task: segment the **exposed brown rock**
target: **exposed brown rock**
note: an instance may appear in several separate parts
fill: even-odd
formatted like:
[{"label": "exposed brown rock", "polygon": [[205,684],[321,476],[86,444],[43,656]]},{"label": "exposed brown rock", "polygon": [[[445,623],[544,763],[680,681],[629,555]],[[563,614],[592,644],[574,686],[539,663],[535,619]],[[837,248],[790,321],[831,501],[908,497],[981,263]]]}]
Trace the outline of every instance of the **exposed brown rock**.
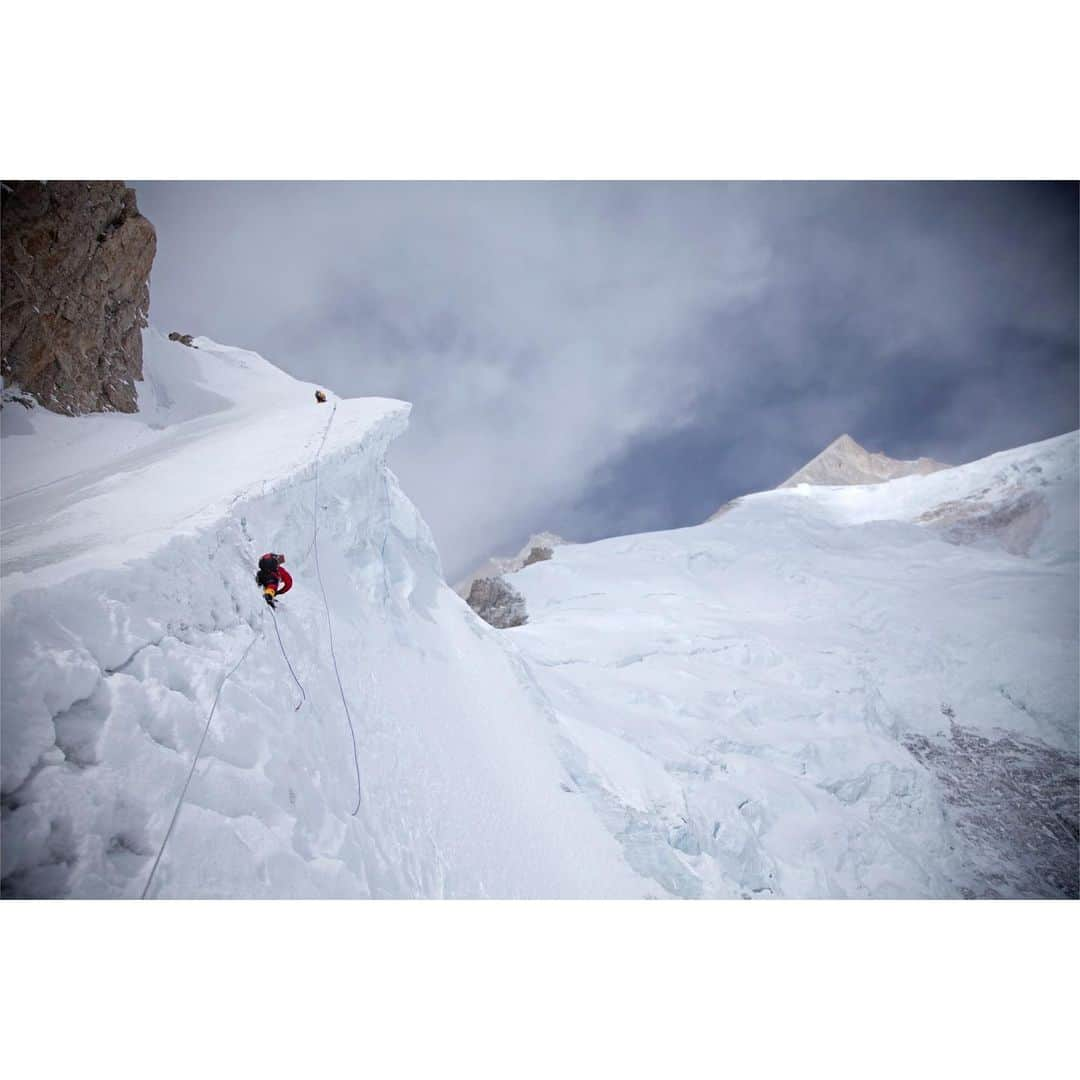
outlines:
[{"label": "exposed brown rock", "polygon": [[553,556],[553,550],[551,547],[539,546],[534,546],[523,562],[523,568],[540,561],[550,560]]},{"label": "exposed brown rock", "polygon": [[467,576],[456,583],[453,588],[461,596],[467,599],[474,581],[483,578],[493,578],[512,573],[536,562],[553,558],[555,547],[573,543],[551,532],[540,532],[532,535],[521,550],[515,556],[503,557],[493,556]]},{"label": "exposed brown rock", "polygon": [[2,268],[2,331],[0,335],[0,369],[6,381],[13,381],[51,410],[72,415],[98,411],[133,411],[137,408],[135,381],[142,376],[141,329],[146,325],[149,306],[149,275],[156,248],[156,236],[152,224],[138,212],[134,192],[119,181],[12,181],[3,184],[0,253]]},{"label": "exposed brown rock", "polygon": [[467,600],[468,605],[483,619],[495,628],[509,628],[522,625],[528,621],[524,597],[514,589],[501,577],[475,579],[472,583]]},{"label": "exposed brown rock", "polygon": [[977,496],[946,502],[922,514],[916,521],[940,529],[948,541],[958,544],[996,543],[1012,554],[1026,557],[1050,515],[1050,508],[1045,498],[1038,492],[1015,489],[1004,502],[988,502]]},{"label": "exposed brown rock", "polygon": [[868,451],[845,433],[778,487],[793,487],[803,483],[832,486],[879,483],[909,475],[924,475],[951,467],[945,464],[924,457],[913,460],[897,460],[879,452]]},{"label": "exposed brown rock", "polygon": [[174,331],[169,333],[168,338],[172,341],[178,342],[189,347],[196,348],[193,344],[193,335],[189,334],[182,334],[176,331]]}]

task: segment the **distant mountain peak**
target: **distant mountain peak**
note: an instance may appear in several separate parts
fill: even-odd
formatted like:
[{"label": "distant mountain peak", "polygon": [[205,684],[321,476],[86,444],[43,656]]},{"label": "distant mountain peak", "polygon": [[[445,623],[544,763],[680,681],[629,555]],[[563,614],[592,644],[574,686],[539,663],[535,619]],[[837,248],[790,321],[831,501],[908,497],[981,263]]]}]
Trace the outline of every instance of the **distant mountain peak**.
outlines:
[{"label": "distant mountain peak", "polygon": [[833,449],[854,450],[859,451],[864,449],[860,445],[854,438],[845,432],[832,442],[826,449]]},{"label": "distant mountain peak", "polygon": [[824,450],[781,484],[779,488],[793,487],[804,483],[829,486],[879,483],[909,475],[924,475],[951,467],[924,456],[914,460],[898,460],[880,452],[869,451],[845,432],[827,446]]}]

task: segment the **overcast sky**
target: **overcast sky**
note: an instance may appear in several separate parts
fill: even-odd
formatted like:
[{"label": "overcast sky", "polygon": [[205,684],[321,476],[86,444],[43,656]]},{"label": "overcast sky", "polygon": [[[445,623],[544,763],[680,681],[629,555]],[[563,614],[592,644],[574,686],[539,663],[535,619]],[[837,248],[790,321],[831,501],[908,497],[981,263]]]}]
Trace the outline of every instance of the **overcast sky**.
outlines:
[{"label": "overcast sky", "polygon": [[895,457],[931,456],[954,464],[1078,428],[1078,189],[1076,184],[754,184],[642,183],[435,184],[137,182],[139,209],[157,226],[158,250],[151,281],[151,323],[254,349],[296,376],[325,384],[343,396],[384,395],[413,401],[412,427],[391,452],[391,463],[435,533],[450,582],[494,552],[506,553],[543,528],[579,540],[697,523],[732,496],[777,485],[842,432]]}]

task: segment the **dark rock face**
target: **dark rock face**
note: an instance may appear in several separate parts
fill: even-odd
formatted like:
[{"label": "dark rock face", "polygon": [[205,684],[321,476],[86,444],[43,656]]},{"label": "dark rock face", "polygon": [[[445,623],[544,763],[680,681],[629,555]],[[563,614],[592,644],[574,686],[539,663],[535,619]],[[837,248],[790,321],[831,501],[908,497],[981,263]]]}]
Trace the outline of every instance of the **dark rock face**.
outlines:
[{"label": "dark rock face", "polygon": [[149,306],[149,275],[156,248],[155,228],[137,210],[135,193],[120,181],[16,181],[3,184],[0,259],[2,263],[2,331],[0,345],[0,368],[5,379],[15,382],[48,409],[71,415],[100,411],[133,412],[137,406],[134,382],[142,376],[141,329],[146,325]]},{"label": "dark rock face", "polygon": [[478,579],[473,581],[467,600],[470,607],[483,619],[495,628],[508,628],[525,624],[528,620],[524,598],[500,577]]},{"label": "dark rock face", "polygon": [[910,733],[902,740],[914,756],[938,777],[959,846],[965,852],[970,881],[963,891],[970,898],[1077,898],[1080,894],[1078,791],[1080,768],[1076,756],[1033,740],[1003,733],[996,739],[955,724],[952,706],[942,706],[942,713],[951,721],[949,738],[932,738]]},{"label": "dark rock face", "polygon": [[193,335],[189,334],[182,334],[176,331],[172,331],[168,336],[169,340],[178,342],[188,347],[197,348],[197,347],[193,345]]}]

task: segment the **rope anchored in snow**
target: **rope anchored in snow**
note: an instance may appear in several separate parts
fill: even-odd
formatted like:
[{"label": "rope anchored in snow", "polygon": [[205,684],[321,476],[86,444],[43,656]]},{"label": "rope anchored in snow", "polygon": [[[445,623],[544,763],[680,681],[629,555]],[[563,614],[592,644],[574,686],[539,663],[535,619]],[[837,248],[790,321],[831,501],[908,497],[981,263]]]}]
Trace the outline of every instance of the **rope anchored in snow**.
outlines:
[{"label": "rope anchored in snow", "polygon": [[356,736],[340,674],[334,646],[332,619],[321,574],[318,541],[319,499],[319,465],[321,454],[337,409],[337,402],[335,404],[315,458],[315,488],[313,538],[312,545],[314,549],[316,571],[328,624],[330,650],[343,706],[351,738],[357,786],[357,802],[351,816],[358,814],[362,799],[362,792]]},{"label": "rope anchored in snow", "polygon": [[298,711],[303,705],[306,700],[306,692],[303,686],[300,682],[292,666],[282,641],[279,627],[274,609],[270,608],[274,626],[282,655],[287,665],[291,675],[302,696],[300,702],[294,707],[294,711]]},{"label": "rope anchored in snow", "polygon": [[161,844],[140,898],[146,898],[166,846],[175,826],[204,744],[224,686],[243,663],[255,642],[262,634],[256,633],[233,668],[225,675],[217,691],[186,779],[180,793],[173,815]]},{"label": "rope anchored in snow", "polygon": [[[357,781],[357,803],[352,813],[353,817],[358,813],[362,797],[356,736],[342,682],[334,648],[332,620],[319,565],[318,538],[318,513],[319,463],[337,407],[335,403],[315,457],[315,496],[312,546],[315,552],[316,570],[328,623],[331,655],[351,738]],[[140,898],[146,899],[166,847],[175,827],[225,685],[241,666],[261,634],[256,632],[237,662],[224,677],[218,687],[190,767],[179,795],[176,806],[152,866]],[[307,699],[306,691],[298,678],[285,649],[275,613],[271,607],[271,613],[280,650],[292,677],[301,694],[301,699],[294,711],[300,709]]]}]

